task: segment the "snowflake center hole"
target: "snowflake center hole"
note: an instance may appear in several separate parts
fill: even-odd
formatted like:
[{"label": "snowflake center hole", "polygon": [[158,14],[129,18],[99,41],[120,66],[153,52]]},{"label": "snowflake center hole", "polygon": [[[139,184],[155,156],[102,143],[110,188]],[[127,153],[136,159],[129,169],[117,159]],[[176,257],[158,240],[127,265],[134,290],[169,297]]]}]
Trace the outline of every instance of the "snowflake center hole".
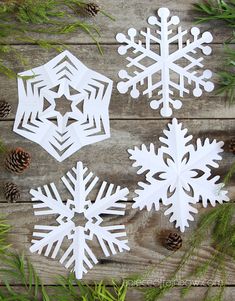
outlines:
[{"label": "snowflake center hole", "polygon": [[84,213],[82,213],[74,212],[74,215],[72,219],[70,219],[74,222],[75,226],[76,227],[81,226],[79,227],[84,227],[84,229],[86,225],[88,221],[89,220],[85,217]]},{"label": "snowflake center hole", "polygon": [[55,111],[60,113],[63,117],[66,113],[68,113],[72,112],[72,108],[71,107],[72,101],[66,98],[65,95],[61,95],[63,96],[59,98],[55,98],[55,102],[56,106],[55,107]]}]

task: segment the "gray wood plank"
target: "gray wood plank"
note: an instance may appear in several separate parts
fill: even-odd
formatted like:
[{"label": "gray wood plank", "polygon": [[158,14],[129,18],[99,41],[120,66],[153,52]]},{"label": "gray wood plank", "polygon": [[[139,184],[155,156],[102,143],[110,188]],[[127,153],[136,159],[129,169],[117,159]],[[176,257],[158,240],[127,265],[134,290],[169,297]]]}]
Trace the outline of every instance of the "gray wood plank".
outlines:
[{"label": "gray wood plank", "polygon": [[[13,121],[0,122],[0,137],[8,148],[22,146],[32,154],[32,163],[30,169],[25,172],[22,176],[16,176],[11,174],[3,168],[0,174],[0,182],[3,183],[6,181],[11,180],[22,187],[22,202],[29,201],[29,196],[28,192],[30,188],[37,187],[54,181],[58,184],[60,191],[65,192],[64,188],[59,180],[61,176],[75,165],[77,161],[81,160],[86,165],[103,181],[105,180],[123,186],[127,186],[131,192],[129,196],[130,200],[134,196],[133,192],[137,186],[137,182],[143,180],[145,176],[136,174],[137,169],[133,168],[127,152],[127,149],[139,146],[144,142],[147,146],[152,142],[159,146],[158,139],[168,122],[167,120],[127,120],[123,121],[117,120],[111,120],[111,138],[99,143],[84,147],[62,163],[59,163],[38,145],[16,134],[12,131]],[[194,139],[199,138],[207,138],[221,140],[225,142],[225,151],[222,155],[223,159],[218,170],[213,170],[213,174],[219,174],[223,177],[234,161],[234,155],[228,151],[228,144],[230,140],[235,134],[235,124],[234,120],[225,119],[221,120],[214,119],[206,120],[183,120],[183,126],[189,129],[189,134],[194,135]],[[230,197],[235,197],[234,178],[229,186]],[[91,197],[93,199],[94,193]]]},{"label": "gray wood plank", "polygon": [[[182,288],[175,288],[168,293],[165,294],[165,296],[161,297],[160,301],[169,301],[169,300],[173,301],[177,301],[181,300],[181,301],[185,300],[190,301],[202,301],[207,290],[207,288],[203,287],[195,287],[190,290],[189,294],[188,294],[183,298],[181,294],[182,290]],[[138,291],[138,289],[132,289],[128,292],[126,300],[131,301],[143,301],[145,300],[144,295],[142,292]],[[228,301],[233,300],[235,292],[235,288],[233,287],[225,287],[224,293],[223,296],[223,301]],[[217,293],[217,288],[213,287],[211,290],[211,296],[215,296]]]},{"label": "gray wood plank", "polygon": [[[181,20],[181,25],[183,29],[189,29],[195,25],[196,17],[199,14],[194,11],[193,6],[194,0],[178,0],[176,5],[175,1],[170,0],[157,2],[153,0],[142,1],[130,0],[129,1],[123,0],[116,1],[112,0],[108,1],[104,0],[99,0],[101,7],[115,17],[116,21],[114,23],[100,14],[96,19],[85,19],[86,22],[97,24],[101,30],[102,36],[100,40],[103,43],[116,43],[115,36],[118,32],[126,32],[130,27],[134,27],[138,30],[143,30],[148,26],[147,21],[148,17],[156,14],[156,11],[161,7],[168,7],[173,15],[178,15]],[[212,23],[199,25],[202,32],[207,30],[211,31],[214,37],[214,41],[217,43],[222,43],[231,36],[232,30],[227,28],[225,30],[222,22],[210,22]],[[88,43],[92,42],[89,36],[79,31],[71,35],[57,37],[53,35],[53,40],[61,40],[65,43]],[[14,43],[18,42],[12,38],[9,42]],[[34,38],[39,38],[39,34],[34,34]],[[48,38],[48,35],[44,35],[40,38]]]},{"label": "gray wood plank", "polygon": [[[126,215],[122,217],[108,216],[104,217],[104,225],[108,225],[125,224],[131,251],[117,254],[107,258],[103,255],[98,243],[95,239],[88,243],[100,262],[93,267],[92,271],[88,272],[83,279],[89,282],[103,280],[109,283],[111,278],[119,279],[132,276],[133,274],[146,275],[142,281],[138,282],[137,286],[158,286],[168,279],[176,269],[187,247],[187,241],[194,231],[196,226],[196,222],[190,222],[190,227],[182,234],[183,244],[182,248],[175,253],[167,250],[161,243],[159,237],[162,230],[169,229],[173,229],[173,225],[169,223],[168,217],[164,216],[162,209],[158,212],[132,209],[130,204],[128,204]],[[58,261],[36,254],[31,254],[29,250],[34,224],[40,224],[55,225],[55,217],[47,215],[45,217],[33,215],[32,204],[0,204],[0,208],[2,215],[4,215],[12,226],[12,228],[9,238],[13,248],[20,252],[24,251],[26,256],[31,260],[44,283],[49,285],[57,283],[55,279],[57,275],[66,275],[67,271]],[[191,284],[195,284],[194,279],[187,279],[187,274],[193,270],[199,262],[202,264],[211,258],[211,256],[215,250],[209,243],[209,236],[205,235],[202,245],[196,254],[198,259],[192,258],[179,273],[176,281],[179,285],[183,285],[185,277]],[[218,285],[220,280],[219,275],[213,278],[213,270],[214,264],[212,264],[210,269],[204,276],[199,279],[199,285]],[[235,262],[227,255],[225,266],[227,281],[227,285],[234,285],[234,274]],[[202,209],[199,204],[198,207],[200,214],[195,216],[196,221],[203,212],[209,212],[210,209]],[[65,240],[62,250],[68,246],[68,240]],[[13,279],[8,280],[14,283]]]},{"label": "gray wood plank", "polygon": [[[115,119],[162,119],[159,110],[152,110],[149,105],[149,101],[147,96],[140,96],[138,100],[132,99],[129,93],[123,95],[118,92],[116,86],[119,81],[118,74],[119,70],[125,68],[127,61],[122,57],[117,54],[117,46],[114,45],[104,46],[105,54],[102,56],[97,52],[94,45],[68,46],[68,49],[82,61],[88,67],[105,75],[114,81],[114,85],[110,108],[110,118]],[[229,106],[225,101],[225,96],[217,95],[216,90],[210,93],[204,92],[200,98],[193,97],[192,93],[186,94],[182,99],[183,105],[180,110],[174,110],[174,117],[183,118],[235,118],[235,105]],[[50,52],[43,50],[36,46],[17,46],[16,48],[27,60],[29,64],[28,69],[39,66],[45,63],[56,55],[56,52]],[[4,99],[11,103],[13,107],[12,113],[9,116],[10,119],[14,119],[18,101],[17,84],[15,80],[11,80],[0,74],[0,99]],[[223,63],[224,50],[222,45],[213,45],[213,55],[206,57],[204,63],[206,69],[210,69],[214,72],[221,70]],[[14,68],[17,72],[21,72],[27,69],[10,58],[9,66]],[[172,73],[173,79],[178,83],[178,78]],[[216,83],[218,79],[215,73],[213,80]],[[191,92],[194,87],[190,87],[186,84]],[[182,59],[181,64],[185,63]],[[63,111],[64,107],[59,108]],[[174,98],[177,98],[177,93]]]}]

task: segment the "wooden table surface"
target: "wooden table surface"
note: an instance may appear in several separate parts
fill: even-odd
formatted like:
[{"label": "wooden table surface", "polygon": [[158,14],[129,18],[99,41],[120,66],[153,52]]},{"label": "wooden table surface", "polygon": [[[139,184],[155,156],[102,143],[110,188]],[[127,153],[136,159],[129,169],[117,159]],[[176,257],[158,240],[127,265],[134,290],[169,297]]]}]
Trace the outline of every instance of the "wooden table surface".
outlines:
[{"label": "wooden table surface", "polygon": [[[58,261],[30,253],[29,249],[34,224],[38,221],[42,222],[42,218],[34,217],[29,192],[30,188],[36,187],[55,181],[63,192],[64,188],[59,182],[60,177],[79,160],[83,161],[100,179],[128,187],[130,191],[128,208],[126,216],[117,220],[126,225],[131,251],[106,258],[101,253],[97,244],[93,244],[100,261],[83,279],[87,281],[96,281],[113,277],[119,279],[135,273],[142,274],[165,257],[169,256],[167,263],[160,266],[146,280],[146,285],[157,285],[169,276],[177,266],[185,250],[185,245],[174,255],[159,244],[158,235],[162,229],[172,229],[172,226],[162,212],[150,212],[131,209],[131,202],[137,183],[140,179],[128,158],[127,149],[140,144],[153,142],[159,145],[158,139],[169,120],[161,117],[158,111],[151,110],[147,103],[147,98],[142,95],[138,101],[133,101],[129,95],[120,95],[115,87],[118,80],[117,72],[126,65],[125,58],[117,54],[117,43],[114,36],[119,32],[127,32],[127,28],[145,29],[148,16],[153,15],[160,6],[167,6],[172,12],[180,17],[183,29],[188,29],[193,26],[195,14],[192,6],[193,0],[164,1],[112,0],[108,1],[102,0],[101,5],[115,16],[117,21],[113,22],[102,16],[97,16],[97,22],[101,28],[102,36],[101,41],[104,52],[103,57],[98,53],[97,49],[88,36],[82,33],[75,34],[63,41],[71,52],[89,67],[105,75],[114,80],[114,86],[110,109],[111,138],[102,142],[85,147],[60,164],[38,145],[21,137],[12,131],[17,105],[17,85],[15,81],[0,75],[0,95],[13,105],[13,111],[7,119],[0,121],[0,137],[8,147],[22,146],[32,154],[32,163],[30,169],[21,176],[15,176],[2,169],[0,176],[0,183],[11,180],[22,187],[22,197],[16,204],[7,204],[1,191],[0,200],[0,212],[5,215],[13,226],[10,236],[11,241],[15,249],[24,251],[31,259],[43,282],[49,285],[55,284],[55,276],[60,275],[66,275],[67,271]],[[196,98],[191,95],[184,96],[182,109],[174,112],[174,116],[180,119],[195,137],[209,137],[228,142],[235,134],[235,106],[227,106],[224,98],[213,93],[204,93],[200,98]],[[229,37],[231,32],[220,23],[214,23],[199,25],[202,31],[210,30],[214,37],[212,45],[213,54],[205,59],[206,68],[216,72],[222,67],[224,55],[222,43]],[[43,50],[34,45],[16,45],[12,39],[15,48],[28,59],[32,67],[42,65],[55,56],[56,52]],[[234,277],[235,265],[231,258],[227,258],[226,269],[228,277],[224,300],[231,300],[235,292],[235,281]],[[207,285],[212,274],[208,273],[192,291],[187,300],[199,300],[205,290],[202,286]],[[218,172],[222,177],[229,168],[234,158],[225,145],[223,156]],[[198,261],[203,262],[207,260],[213,249],[208,243],[208,236],[199,251]],[[143,300],[143,295],[137,289],[130,289],[127,300]],[[180,300],[180,288],[176,288],[161,300]],[[191,221],[190,226],[182,236],[184,241],[191,236],[197,223]],[[24,67],[11,60],[9,64],[17,71],[23,71]],[[192,262],[180,273],[182,277],[188,273],[196,263]],[[232,199],[235,195],[234,180],[229,187],[229,194]],[[198,208],[200,213],[196,216],[196,220],[201,213],[210,209],[202,209],[199,203]],[[217,285],[219,279],[213,279],[213,285]]]}]

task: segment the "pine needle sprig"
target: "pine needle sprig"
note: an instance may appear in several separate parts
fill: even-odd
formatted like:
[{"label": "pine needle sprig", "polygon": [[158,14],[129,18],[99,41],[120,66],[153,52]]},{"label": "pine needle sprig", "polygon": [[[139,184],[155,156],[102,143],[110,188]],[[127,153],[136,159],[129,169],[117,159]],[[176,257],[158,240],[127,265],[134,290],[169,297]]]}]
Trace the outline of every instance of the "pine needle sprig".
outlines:
[{"label": "pine needle sprig", "polygon": [[[223,0],[204,0],[194,5],[195,10],[204,15],[202,16],[196,17],[196,23],[202,23],[212,21],[222,21],[226,23],[228,27],[233,29],[235,26],[235,0],[229,0],[225,1]],[[225,41],[225,61],[226,69],[219,72],[218,73],[220,79],[219,82],[219,86],[217,90],[217,94],[225,94],[226,98],[230,104],[234,103],[235,99],[235,50],[231,47],[228,46],[228,43],[234,42],[234,37],[235,33],[231,31],[231,36],[229,40]]]},{"label": "pine needle sprig", "polygon": [[233,0],[223,1],[225,0],[204,0],[199,3],[194,4],[194,8],[199,12],[205,15],[197,18],[196,17],[197,23],[202,23],[207,22],[213,20],[222,20],[228,23],[229,26],[234,27],[235,25],[235,1]]},{"label": "pine needle sprig", "polygon": [[[100,30],[93,22],[85,21],[82,13],[88,2],[77,0],[20,0],[9,0],[6,2],[4,1],[0,1],[0,17],[1,21],[0,28],[0,46],[0,60],[0,72],[11,78],[17,77],[15,71],[8,66],[9,57],[21,62],[24,67],[23,63],[24,59],[18,57],[16,52],[8,40],[13,39],[19,43],[34,44],[38,45],[43,48],[50,49],[55,49],[61,52],[63,43],[59,40],[60,36],[63,36],[82,31],[88,35],[96,45],[100,53],[103,53],[99,40],[100,36]],[[115,19],[102,9],[98,11],[111,20]],[[48,36],[47,40],[41,38],[45,33]],[[33,38],[34,32],[39,35],[37,39]],[[55,37],[57,38],[55,42]]]},{"label": "pine needle sprig", "polygon": [[128,281],[124,280],[119,283],[113,280],[111,286],[106,284],[102,281],[89,285],[80,281],[75,278],[74,273],[70,273],[67,277],[59,277],[58,280],[59,286],[55,287],[53,298],[56,296],[56,301],[73,301],[82,300],[86,301],[86,300],[109,301],[125,301],[127,293],[128,287]]}]

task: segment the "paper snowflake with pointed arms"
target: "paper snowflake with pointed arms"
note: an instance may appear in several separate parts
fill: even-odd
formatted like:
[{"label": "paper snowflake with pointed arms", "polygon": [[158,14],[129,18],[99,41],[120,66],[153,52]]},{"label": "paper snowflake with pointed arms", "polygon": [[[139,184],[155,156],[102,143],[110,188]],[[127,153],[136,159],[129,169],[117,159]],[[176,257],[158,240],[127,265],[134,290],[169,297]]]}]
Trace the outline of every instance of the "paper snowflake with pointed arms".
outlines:
[{"label": "paper snowflake with pointed arms", "polygon": [[[112,89],[112,81],[106,77],[94,71],[89,69],[68,51],[64,51],[44,65],[19,74],[18,83],[19,102],[14,127],[15,132],[40,145],[60,162],[64,160],[84,146],[90,144],[106,139],[110,137],[109,116],[108,110]],[[60,107],[69,109],[65,112],[60,112]]]},{"label": "paper snowflake with pointed arms", "polygon": [[187,136],[187,129],[182,129],[182,124],[178,123],[177,119],[173,119],[172,123],[168,125],[169,129],[164,131],[165,136],[159,139],[163,144],[156,152],[153,144],[150,144],[150,150],[143,144],[141,149],[127,150],[131,154],[130,159],[135,161],[133,167],[139,167],[138,174],[148,171],[146,175],[147,183],[139,182],[140,189],[136,190],[137,197],[135,198],[133,208],[138,208],[142,209],[146,206],[149,212],[154,205],[156,210],[159,210],[160,199],[164,205],[170,207],[165,211],[165,215],[171,215],[170,222],[176,222],[176,227],[179,227],[182,232],[189,226],[188,220],[192,221],[193,217],[191,213],[197,213],[197,209],[192,206],[201,200],[203,207],[207,207],[208,202],[213,206],[218,202],[229,201],[227,195],[227,191],[223,190],[223,183],[217,183],[220,177],[216,176],[212,177],[211,168],[218,168],[217,160],[221,160],[221,156],[218,154],[222,152],[223,142],[218,142],[214,139],[211,143],[208,138],[203,142],[197,138],[196,147],[190,143],[192,136]]},{"label": "paper snowflake with pointed arms", "polygon": [[[75,273],[77,279],[81,279],[88,268],[91,269],[98,261],[89,245],[89,241],[96,237],[105,256],[109,256],[125,250],[129,250],[127,243],[125,225],[102,226],[103,218],[101,215],[124,215],[126,205],[128,190],[127,188],[114,187],[114,185],[103,182],[100,188],[94,203],[88,199],[88,195],[100,179],[93,176],[93,173],[89,173],[87,168],[84,168],[82,163],[78,162],[76,168],[73,168],[62,180],[72,197],[64,203],[54,183],[30,191],[34,205],[35,215],[39,215],[43,216],[50,215],[59,215],[56,219],[57,225],[52,226],[46,225],[36,225],[30,250],[32,252],[44,253],[45,256],[49,256],[53,258],[60,257],[60,261],[67,268],[71,268]],[[69,246],[62,256],[60,250],[62,244],[65,239],[69,239]]]},{"label": "paper snowflake with pointed arms", "polygon": [[[168,8],[160,8],[158,11],[159,18],[153,16],[149,17],[148,22],[151,25],[156,25],[159,29],[152,33],[149,27],[146,32],[141,31],[140,33],[145,40],[145,44],[136,38],[138,32],[133,28],[129,29],[127,38],[123,33],[117,34],[116,38],[118,42],[126,44],[119,47],[118,51],[120,55],[125,55],[129,49],[134,53],[126,58],[128,62],[127,67],[131,69],[129,73],[125,70],[119,71],[119,77],[124,80],[119,82],[117,87],[120,93],[125,93],[130,89],[132,98],[138,98],[140,94],[140,86],[146,84],[147,88],[143,90],[143,95],[147,95],[151,100],[150,105],[152,109],[158,109],[161,105],[161,116],[172,116],[172,108],[177,109],[181,108],[182,104],[181,100],[173,98],[174,90],[178,91],[178,95],[181,97],[190,92],[186,87],[186,82],[191,85],[194,84],[193,95],[197,97],[201,96],[203,89],[208,92],[212,91],[214,87],[213,83],[208,80],[213,76],[211,70],[205,70],[201,73],[198,71],[204,67],[202,63],[203,59],[197,52],[202,51],[205,56],[211,54],[211,48],[205,44],[212,42],[212,36],[208,31],[200,35],[200,30],[194,26],[191,30],[192,39],[186,39],[187,30],[182,31],[181,27],[177,27],[177,33],[173,33],[172,27],[176,27],[180,21],[176,15],[169,18],[170,13]],[[178,83],[174,79],[175,73],[179,78]],[[159,46],[159,52],[156,51],[156,42]],[[183,58],[187,64],[178,61]],[[177,48],[171,52],[172,47]],[[156,90],[157,94],[153,95]],[[153,99],[157,96],[158,99]]]}]

